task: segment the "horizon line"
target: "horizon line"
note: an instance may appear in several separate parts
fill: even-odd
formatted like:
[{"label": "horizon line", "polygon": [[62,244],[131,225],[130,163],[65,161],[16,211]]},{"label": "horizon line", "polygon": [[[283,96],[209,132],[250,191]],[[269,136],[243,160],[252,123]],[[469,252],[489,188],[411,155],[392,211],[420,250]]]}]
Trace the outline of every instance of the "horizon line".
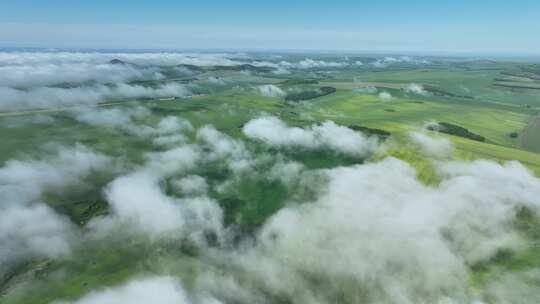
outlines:
[{"label": "horizon line", "polygon": [[143,52],[191,52],[195,51],[204,52],[223,52],[227,53],[232,52],[261,53],[305,53],[326,54],[330,53],[345,54],[384,55],[405,55],[443,57],[441,56],[458,57],[491,56],[513,58],[540,58],[540,52],[536,53],[532,52],[514,52],[494,51],[490,52],[482,51],[455,51],[433,50],[426,51],[418,50],[406,50],[402,51],[390,50],[362,49],[344,49],[294,48],[255,48],[251,47],[247,48],[209,47],[162,48],[158,47],[87,47],[65,46],[61,47],[53,46],[28,46],[0,45],[0,51],[12,50],[14,51],[26,49],[54,52],[63,51],[80,51],[84,52],[95,51],[120,51]]}]

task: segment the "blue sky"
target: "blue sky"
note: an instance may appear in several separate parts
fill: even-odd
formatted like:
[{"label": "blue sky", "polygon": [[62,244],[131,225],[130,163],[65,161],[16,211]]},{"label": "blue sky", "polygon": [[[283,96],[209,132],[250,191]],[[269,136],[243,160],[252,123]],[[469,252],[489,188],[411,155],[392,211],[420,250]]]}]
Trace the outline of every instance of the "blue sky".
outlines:
[{"label": "blue sky", "polygon": [[101,0],[2,0],[0,4],[0,46],[111,48],[180,48],[282,49],[347,50],[408,52],[524,53],[540,54],[540,0],[518,0],[432,1],[422,0],[402,1],[390,0],[368,1],[320,1],[316,0],[230,1],[214,1],[206,0],[190,1],[156,0],[152,1],[122,0],[109,1]]}]

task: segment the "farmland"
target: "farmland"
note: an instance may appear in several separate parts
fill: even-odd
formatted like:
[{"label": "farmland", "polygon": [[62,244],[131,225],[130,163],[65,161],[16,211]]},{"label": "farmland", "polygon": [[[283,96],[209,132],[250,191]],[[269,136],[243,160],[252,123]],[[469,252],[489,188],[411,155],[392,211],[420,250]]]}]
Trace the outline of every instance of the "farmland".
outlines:
[{"label": "farmland", "polygon": [[[461,58],[420,58],[358,55],[278,54],[255,53],[251,54],[200,54],[196,66],[192,55],[168,54],[161,65],[143,61],[141,54],[87,54],[118,73],[135,74],[118,83],[106,77],[78,82],[57,79],[46,85],[26,84],[25,89],[11,88],[18,101],[0,112],[0,194],[3,199],[16,201],[1,212],[19,214],[43,209],[50,218],[45,227],[34,228],[35,218],[25,218],[23,233],[14,227],[5,238],[9,252],[0,252],[0,303],[25,304],[74,301],[108,286],[121,286],[134,279],[162,275],[178,278],[188,291],[206,293],[227,303],[250,303],[255,298],[265,298],[270,303],[306,303],[316,298],[324,302],[356,303],[377,298],[390,299],[394,287],[408,291],[411,298],[437,302],[446,296],[458,299],[490,299],[493,288],[511,277],[536,294],[540,287],[535,271],[539,268],[537,195],[540,175],[540,94],[535,63]],[[48,232],[36,240],[24,232],[36,229]],[[434,271],[437,263],[446,263],[446,269]],[[53,249],[43,245],[43,239],[55,244]],[[403,286],[393,281],[396,275],[404,281]]]}]

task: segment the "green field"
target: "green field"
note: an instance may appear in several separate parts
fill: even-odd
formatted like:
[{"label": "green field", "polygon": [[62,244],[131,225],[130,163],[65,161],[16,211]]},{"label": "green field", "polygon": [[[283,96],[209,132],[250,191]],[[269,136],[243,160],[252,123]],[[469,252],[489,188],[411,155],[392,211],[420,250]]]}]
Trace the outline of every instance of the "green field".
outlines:
[{"label": "green field", "polygon": [[[119,176],[145,166],[151,153],[167,152],[170,147],[154,145],[153,140],[159,135],[139,136],[121,124],[110,126],[84,123],[79,117],[85,113],[114,110],[125,113],[137,107],[143,107],[149,113],[131,120],[132,125],[156,128],[164,117],[174,117],[189,121],[194,128],[182,133],[186,138],[177,147],[184,145],[202,147],[198,152],[207,158],[185,172],[178,170],[162,178],[159,185],[167,195],[180,199],[187,196],[175,188],[175,181],[190,175],[203,176],[208,185],[208,197],[218,203],[223,212],[223,224],[231,230],[232,240],[221,246],[214,235],[204,235],[209,244],[208,254],[184,234],[154,238],[124,225],[114,227],[106,237],[85,238],[86,242],[76,242],[68,258],[37,257],[19,261],[0,271],[0,304],[48,303],[58,300],[75,300],[96,289],[122,284],[135,277],[163,274],[179,277],[187,289],[199,287],[199,276],[212,274],[256,291],[271,303],[294,303],[285,291],[271,289],[265,280],[245,269],[241,263],[227,263],[257,240],[258,234],[270,218],[284,208],[316,202],[327,185],[326,170],[365,164],[377,164],[390,157],[401,159],[415,169],[421,183],[434,190],[444,180],[436,170],[436,158],[426,156],[411,141],[410,132],[424,132],[433,138],[449,141],[454,149],[446,160],[463,161],[486,159],[503,164],[509,161],[518,161],[540,178],[540,97],[539,92],[494,85],[502,77],[511,77],[511,84],[535,82],[525,75],[510,76],[503,73],[523,73],[524,63],[464,61],[455,59],[424,66],[377,69],[364,67],[293,69],[287,75],[251,66],[231,67],[205,67],[181,80],[191,85],[193,96],[168,99],[153,98],[106,101],[90,107],[60,108],[47,111],[29,109],[22,111],[0,113],[0,163],[6,167],[13,159],[31,162],[59,147],[81,144],[115,159],[116,163],[84,178],[83,182],[67,189],[50,188],[39,196],[40,200],[71,221],[81,235],[91,230],[87,225],[100,216],[115,214],[105,196],[104,189]],[[326,146],[320,149],[273,147],[249,137],[243,129],[248,121],[273,115],[288,125],[310,130],[330,119],[338,125],[390,132],[390,136],[381,138],[379,148],[369,156],[359,157],[337,152]],[[496,256],[465,265],[471,294],[481,294],[491,284],[507,274],[520,275],[527,271],[540,268],[538,244],[540,238],[537,213],[517,212],[517,220],[506,224],[516,226],[515,230],[528,246],[521,251],[498,252]],[[354,290],[355,280],[336,274],[337,285],[300,267],[298,274],[310,291],[328,286],[335,303],[356,303],[363,298],[355,291],[349,299],[345,291]],[[425,125],[434,122],[447,123],[461,127],[485,138],[484,142],[453,135],[424,130]],[[281,180],[282,174],[270,178],[277,165],[289,162],[300,164],[302,169],[291,183]],[[217,148],[203,141],[197,130],[211,124],[228,142]],[[229,162],[238,156],[233,153],[255,155],[249,164],[254,170],[238,174]],[[148,87],[180,80],[170,67],[170,78],[143,82]],[[238,144],[245,150],[220,156],[214,150]],[[262,85],[274,85],[284,92],[266,96],[258,88]],[[411,83],[430,90],[418,92],[408,90]],[[336,88],[318,95],[312,93],[324,87]],[[290,255],[277,262],[295,260],[296,256]],[[370,92],[356,89],[376,88]],[[286,98],[287,94],[294,94],[295,98]],[[396,273],[402,271],[396,263]]]}]

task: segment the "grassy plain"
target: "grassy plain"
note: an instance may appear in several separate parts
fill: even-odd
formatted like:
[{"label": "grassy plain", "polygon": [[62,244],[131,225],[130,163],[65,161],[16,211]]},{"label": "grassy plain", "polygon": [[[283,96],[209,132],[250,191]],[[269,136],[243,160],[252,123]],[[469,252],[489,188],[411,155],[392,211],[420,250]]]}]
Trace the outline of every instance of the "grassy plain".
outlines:
[{"label": "grassy plain", "polygon": [[[262,115],[276,115],[292,126],[307,126],[327,120],[348,126],[360,126],[384,130],[391,133],[385,153],[376,155],[374,159],[393,156],[406,161],[416,168],[421,179],[427,184],[436,184],[438,180],[431,161],[420,154],[408,142],[408,132],[418,131],[428,122],[446,122],[464,127],[486,138],[486,143],[444,134],[434,135],[450,139],[455,146],[455,159],[491,159],[500,162],[518,160],[540,177],[540,154],[530,151],[538,151],[540,121],[537,117],[540,107],[540,97],[534,93],[509,90],[492,85],[501,72],[515,66],[510,63],[457,63],[452,66],[378,71],[368,70],[339,69],[329,76],[314,75],[318,83],[285,80],[314,77],[312,72],[296,71],[290,75],[247,75],[236,71],[207,71],[199,75],[198,90],[204,95],[174,100],[130,101],[103,107],[124,109],[141,104],[153,113],[140,123],[155,124],[164,116],[176,116],[190,121],[196,128],[209,124],[232,137],[246,140],[240,129],[249,120]],[[135,275],[148,274],[157,269],[173,272],[185,277],[206,267],[219,271],[224,265],[215,265],[210,261],[202,262],[194,257],[197,253],[186,247],[178,248],[176,243],[130,237],[97,244],[89,251],[75,251],[77,258],[60,261],[39,260],[16,267],[11,277],[0,280],[1,303],[47,303],[57,298],[72,299],[101,286],[118,284]],[[40,152],[35,147],[46,147],[51,142],[62,145],[81,143],[106,154],[125,157],[127,162],[141,164],[145,152],[155,149],[152,145],[120,130],[86,125],[75,120],[72,108],[51,112],[23,115],[0,115],[0,163],[16,158],[37,156]],[[305,201],[316,194],[304,189],[291,189],[280,183],[270,183],[261,176],[247,176],[235,181],[234,190],[210,193],[225,209],[225,221],[236,223],[252,234],[264,221],[292,199]],[[109,212],[100,190],[115,176],[112,171],[87,180],[89,186],[68,196],[51,193],[45,199],[51,206],[72,218],[74,222],[83,223],[96,214],[88,214],[88,201],[102,214]],[[518,271],[538,265],[539,248],[533,246],[518,254],[511,254],[477,267],[471,278],[474,284],[479,286],[506,272]],[[263,84],[275,84],[286,90],[301,90],[329,86],[337,88],[337,92],[323,97],[297,102],[287,101],[282,97],[263,97],[254,87]],[[328,152],[312,153],[287,153],[288,158],[300,161],[309,169],[328,168],[362,162]],[[197,172],[206,177],[211,185],[218,185],[232,176],[221,163],[216,163]],[[411,83],[435,87],[458,96],[472,96],[472,99],[428,94],[416,94],[403,90]],[[378,88],[376,93],[358,93],[353,90],[368,83]],[[277,152],[251,142],[248,148],[260,154]],[[526,218],[524,235],[536,229],[535,219]],[[225,84],[208,84],[207,77],[222,77]],[[389,100],[379,97],[378,93],[384,91],[394,96]],[[268,170],[269,164],[262,162],[258,168],[262,173]],[[538,236],[526,236],[534,243]],[[515,131],[519,137],[509,136]],[[123,245],[107,247],[112,243]]]}]

